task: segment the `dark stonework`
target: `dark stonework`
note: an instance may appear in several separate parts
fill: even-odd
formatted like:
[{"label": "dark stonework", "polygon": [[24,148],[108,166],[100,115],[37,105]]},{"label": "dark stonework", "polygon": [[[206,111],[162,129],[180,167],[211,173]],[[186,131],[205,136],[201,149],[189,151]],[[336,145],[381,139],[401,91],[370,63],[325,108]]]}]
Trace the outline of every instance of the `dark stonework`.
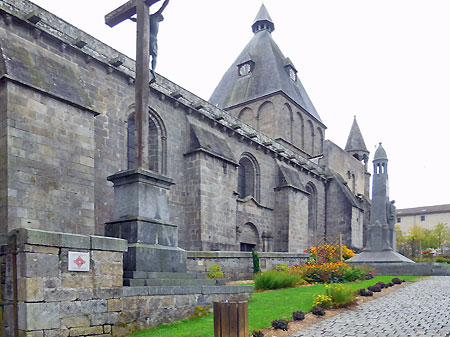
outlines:
[{"label": "dark stonework", "polygon": [[414,262],[395,251],[395,236],[393,235],[395,222],[395,207],[393,203],[389,201],[388,172],[388,161],[386,153],[380,143],[373,160],[374,168],[371,215],[371,222],[369,229],[366,246],[363,252],[348,260],[349,263],[363,263],[367,264],[390,263],[414,263]]},{"label": "dark stonework", "polygon": [[129,271],[158,272],[186,272],[186,252],[178,247],[178,226],[169,223],[168,193],[170,186],[174,184],[171,179],[162,175],[142,169],[132,169],[134,170],[122,171],[107,178],[113,182],[115,203],[114,216],[117,220],[107,223],[105,229],[106,235],[128,240],[128,251],[124,255],[124,270]]},{"label": "dark stonework", "polygon": [[[347,246],[362,247],[362,221],[368,217],[368,201],[360,202],[357,195],[366,195],[365,166],[352,155],[362,141],[360,132],[351,135],[357,140],[347,152],[325,139],[325,127],[295,72],[294,64],[283,55],[263,23],[269,13],[259,16],[254,26],[256,34],[238,62],[254,62],[251,76],[237,77],[237,63],[231,67],[232,85],[248,81],[255,90],[242,97],[239,88],[221,87],[218,92],[235,94],[226,110],[204,100],[158,74],[157,84],[137,86],[134,61],[27,0],[0,0],[0,15],[11,20],[0,20],[0,77],[0,101],[7,103],[0,106],[0,169],[0,231],[6,233],[16,228],[35,228],[76,234],[126,236],[130,244],[159,244],[191,250],[237,251],[246,239],[237,229],[251,228],[258,250],[301,252],[311,244],[315,235],[342,233]],[[130,121],[136,119],[135,88],[150,96],[144,110],[149,116],[149,165],[143,167],[154,172],[117,178],[117,193],[106,178],[128,168],[132,161]],[[254,191],[244,198],[238,198],[240,163],[244,159],[251,159]],[[34,26],[24,17],[35,11],[41,20]],[[174,179],[171,191],[158,185],[171,184],[161,173]],[[126,181],[133,179],[153,181],[154,185],[139,181],[134,186]],[[116,20],[115,25],[134,13],[121,11],[124,15]],[[148,0],[147,6],[157,2]]]}]

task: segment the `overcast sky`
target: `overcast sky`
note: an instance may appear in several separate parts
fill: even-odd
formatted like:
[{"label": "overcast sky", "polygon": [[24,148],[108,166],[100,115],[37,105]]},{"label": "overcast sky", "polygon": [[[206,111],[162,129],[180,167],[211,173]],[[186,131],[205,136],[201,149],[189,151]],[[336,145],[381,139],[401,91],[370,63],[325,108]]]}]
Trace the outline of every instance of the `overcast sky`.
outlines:
[{"label": "overcast sky", "polygon": [[[265,4],[275,24],[274,38],[286,57],[290,58],[298,71],[298,75],[327,128],[326,137],[344,148],[355,114],[372,159],[377,143],[382,142],[389,159],[390,198],[396,200],[398,208],[404,208],[449,203],[450,182],[447,176],[450,164],[450,157],[447,150],[449,144],[450,80],[450,0],[264,0]],[[157,72],[204,99],[208,99],[222,76],[252,37],[251,27],[262,0],[172,0],[164,13],[165,19],[160,26]],[[126,0],[35,0],[34,2],[134,59],[135,51],[135,24],[129,21],[110,28],[104,24],[104,15],[123,4]],[[161,5],[155,4],[152,12]]]}]

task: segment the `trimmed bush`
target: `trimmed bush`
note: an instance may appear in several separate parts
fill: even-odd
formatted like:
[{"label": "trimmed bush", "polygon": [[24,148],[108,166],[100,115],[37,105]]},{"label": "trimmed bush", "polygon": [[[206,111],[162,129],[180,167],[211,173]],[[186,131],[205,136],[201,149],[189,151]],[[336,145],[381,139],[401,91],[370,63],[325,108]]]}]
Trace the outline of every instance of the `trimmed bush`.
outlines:
[{"label": "trimmed bush", "polygon": [[369,290],[373,292],[381,292],[381,287],[379,285],[376,285],[368,287],[368,291]]},{"label": "trimmed bush", "polygon": [[379,282],[375,285],[377,285],[382,289],[387,288],[387,285],[383,282]]},{"label": "trimmed bush", "polygon": [[272,321],[272,326],[274,329],[278,329],[286,331],[288,330],[288,322],[285,320],[279,319],[281,320],[276,320]]},{"label": "trimmed bush", "polygon": [[263,290],[278,289],[292,287],[296,286],[300,282],[300,278],[298,275],[290,273],[273,270],[265,272],[259,274],[254,275],[255,288],[257,290]]},{"label": "trimmed bush", "polygon": [[373,292],[369,290],[367,292],[364,288],[359,290],[359,295],[364,297],[368,297],[373,296]]},{"label": "trimmed bush", "polygon": [[324,316],[325,314],[325,313],[324,309],[320,307],[314,306],[312,309],[311,313],[317,316]]},{"label": "trimmed bush", "polygon": [[398,278],[393,278],[392,281],[392,283],[396,284],[400,284],[403,282]]},{"label": "trimmed bush", "polygon": [[297,311],[293,312],[293,320],[296,321],[300,321],[305,319],[305,315],[303,311]]}]

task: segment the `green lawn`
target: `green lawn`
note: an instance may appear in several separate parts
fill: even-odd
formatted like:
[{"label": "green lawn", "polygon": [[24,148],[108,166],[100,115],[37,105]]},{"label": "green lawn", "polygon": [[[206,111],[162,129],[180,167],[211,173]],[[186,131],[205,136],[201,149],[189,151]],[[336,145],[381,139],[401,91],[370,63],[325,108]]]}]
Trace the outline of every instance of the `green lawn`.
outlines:
[{"label": "green lawn", "polygon": [[[306,312],[310,311],[312,307],[313,295],[325,292],[325,287],[322,283],[317,285],[305,286],[264,292],[254,293],[252,299],[249,303],[249,331],[262,329],[270,327],[272,320],[283,318],[287,320],[291,319],[292,312],[299,310]],[[143,331],[136,333],[130,336],[139,337],[213,337],[213,316],[211,312],[205,316],[164,325],[159,326],[150,330]],[[378,276],[371,280],[348,283],[356,290],[367,287],[381,281],[387,283],[391,281],[392,276]],[[398,276],[401,280],[413,281],[419,278],[418,276]]]}]

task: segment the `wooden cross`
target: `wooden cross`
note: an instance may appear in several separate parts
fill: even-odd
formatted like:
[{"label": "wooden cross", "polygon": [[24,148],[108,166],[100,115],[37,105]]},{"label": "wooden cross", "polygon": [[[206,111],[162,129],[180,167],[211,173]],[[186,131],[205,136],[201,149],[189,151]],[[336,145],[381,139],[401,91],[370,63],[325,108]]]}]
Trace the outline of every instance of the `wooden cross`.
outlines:
[{"label": "wooden cross", "polygon": [[149,94],[149,59],[150,37],[149,7],[160,0],[131,0],[126,3],[105,16],[105,22],[108,26],[113,27],[137,14],[137,32],[136,55],[135,84],[135,125],[136,129],[135,146],[135,168],[143,168],[148,169],[149,165],[148,150],[148,129],[149,119],[147,110]]}]

